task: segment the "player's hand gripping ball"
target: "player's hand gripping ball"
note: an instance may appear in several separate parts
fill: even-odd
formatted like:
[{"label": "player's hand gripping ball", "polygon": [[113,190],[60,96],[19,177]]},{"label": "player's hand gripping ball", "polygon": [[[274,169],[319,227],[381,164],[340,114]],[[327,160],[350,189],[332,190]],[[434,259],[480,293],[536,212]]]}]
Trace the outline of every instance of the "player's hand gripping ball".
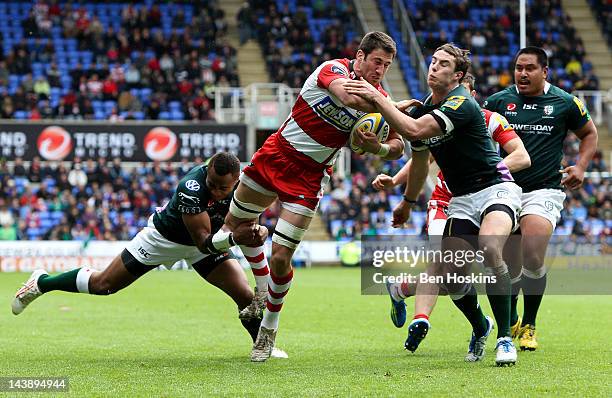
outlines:
[{"label": "player's hand gripping ball", "polygon": [[351,150],[359,154],[363,154],[365,152],[360,145],[359,133],[364,134],[370,133],[376,135],[377,140],[379,143],[383,143],[388,139],[390,128],[388,124],[380,113],[370,113],[364,115],[356,121],[352,129],[350,139],[350,146]]}]

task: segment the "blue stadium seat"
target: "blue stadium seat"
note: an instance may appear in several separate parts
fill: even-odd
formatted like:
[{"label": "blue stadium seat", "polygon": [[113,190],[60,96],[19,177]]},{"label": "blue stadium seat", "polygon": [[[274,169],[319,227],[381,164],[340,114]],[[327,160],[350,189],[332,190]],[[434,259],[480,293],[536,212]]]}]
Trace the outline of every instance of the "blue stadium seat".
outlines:
[{"label": "blue stadium seat", "polygon": [[61,211],[52,211],[50,215],[52,219],[57,220],[55,221],[61,220],[61,219],[64,215],[65,214]]}]

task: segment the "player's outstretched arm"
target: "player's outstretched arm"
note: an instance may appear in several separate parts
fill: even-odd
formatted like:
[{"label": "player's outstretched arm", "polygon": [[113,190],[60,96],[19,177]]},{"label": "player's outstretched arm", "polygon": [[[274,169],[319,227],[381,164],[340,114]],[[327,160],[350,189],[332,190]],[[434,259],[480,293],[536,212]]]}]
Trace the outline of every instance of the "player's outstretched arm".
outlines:
[{"label": "player's outstretched arm", "polygon": [[580,140],[578,161],[575,166],[570,166],[560,171],[568,174],[562,179],[561,183],[569,189],[577,189],[582,186],[584,178],[584,173],[593,157],[597,149],[598,137],[597,129],[592,120],[590,120],[579,129],[574,132]]},{"label": "player's outstretched arm", "polygon": [[361,97],[369,101],[375,105],[377,110],[381,113],[392,128],[405,138],[411,141],[428,138],[439,135],[443,133],[439,123],[429,114],[423,116],[418,119],[414,119],[399,110],[394,104],[390,102],[377,90],[364,80],[347,80],[342,84],[347,92]]},{"label": "player's outstretched arm", "polygon": [[508,168],[511,172],[519,171],[527,168],[531,166],[531,160],[529,155],[522,141],[519,137],[516,137],[502,145],[503,150],[508,154],[503,160],[504,163]]},{"label": "player's outstretched arm", "polygon": [[396,228],[401,226],[409,219],[411,209],[416,202],[416,200],[422,189],[428,174],[429,168],[429,153],[428,149],[423,151],[413,151],[413,155],[411,165],[408,170],[407,183],[406,189],[403,198],[393,211],[393,215],[392,226]]},{"label": "player's outstretched arm", "polygon": [[386,190],[391,189],[407,181],[408,176],[410,168],[412,163],[412,159],[409,159],[407,163],[392,177],[385,174],[380,174],[376,177],[372,183],[373,188],[377,190]]},{"label": "player's outstretched arm", "polygon": [[351,94],[345,90],[343,84],[350,79],[340,78],[333,81],[329,84],[328,90],[336,97],[341,101],[343,105],[363,112],[369,113],[376,112],[376,107],[372,103],[357,95]]},{"label": "player's outstretched arm", "polygon": [[405,147],[404,141],[398,133],[391,129],[389,136],[385,142],[381,145],[388,145],[388,147],[384,150],[388,149],[388,153],[384,155],[381,155],[381,158],[388,160],[394,160],[398,159],[403,155]]},{"label": "player's outstretched arm", "polygon": [[266,227],[255,224],[254,225],[246,224],[237,227],[232,233],[221,229],[213,234],[211,230],[211,224],[209,215],[205,212],[195,214],[183,214],[182,219],[196,246],[202,253],[208,254],[225,252],[231,247],[238,244],[258,246],[264,243],[268,235]]}]

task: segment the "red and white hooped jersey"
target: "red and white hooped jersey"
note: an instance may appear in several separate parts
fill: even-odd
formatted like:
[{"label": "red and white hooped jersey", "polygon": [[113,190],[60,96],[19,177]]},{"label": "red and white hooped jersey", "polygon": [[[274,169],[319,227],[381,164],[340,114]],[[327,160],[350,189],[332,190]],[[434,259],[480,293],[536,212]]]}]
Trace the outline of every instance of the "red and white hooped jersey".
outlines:
[{"label": "red and white hooped jersey", "polygon": [[[486,121],[487,129],[493,140],[497,142],[498,145],[503,147],[508,141],[518,137],[518,136],[503,116],[495,112],[492,112],[486,109],[482,109]],[[436,201],[437,204],[447,207],[452,195],[444,179],[442,172],[440,171],[437,176],[437,181],[436,186],[431,196],[430,201]]]},{"label": "red and white hooped jersey", "polygon": [[[312,159],[315,163],[310,166],[318,165],[324,168],[334,163],[339,151],[348,141],[353,124],[365,113],[345,106],[328,89],[331,82],[339,78],[352,79],[356,77],[352,67],[352,61],[346,58],[327,61],[320,65],[307,79],[294,105],[288,118],[274,135],[268,139],[277,138],[285,154],[300,161]],[[379,84],[378,90],[386,96],[388,95]]]}]

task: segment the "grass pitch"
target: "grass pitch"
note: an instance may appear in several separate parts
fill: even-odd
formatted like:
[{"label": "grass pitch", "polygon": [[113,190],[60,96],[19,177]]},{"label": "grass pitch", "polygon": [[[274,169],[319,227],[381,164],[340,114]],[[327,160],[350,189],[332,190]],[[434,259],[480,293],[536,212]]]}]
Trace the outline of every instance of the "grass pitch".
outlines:
[{"label": "grass pitch", "polygon": [[[441,298],[433,317],[431,332],[414,355],[402,350],[406,331],[393,328],[388,316],[389,300],[384,296],[360,296],[358,269],[298,269],[282,313],[277,345],[288,352],[290,359],[254,364],[249,362],[250,338],[238,322],[236,308],[230,299],[205,282],[194,272],[152,272],[125,290],[109,298],[54,292],[40,298],[17,318],[10,313],[10,302],[15,291],[28,278],[27,274],[0,274],[0,351],[0,377],[27,376],[69,376],[70,392],[59,396],[251,396],[436,396],[612,396],[612,346],[609,335],[612,328],[612,296],[546,296],[538,318],[540,351],[519,353],[519,363],[510,369],[494,367],[494,338],[490,338],[484,363],[463,363],[470,332],[468,323],[447,298]],[[485,311],[490,313],[486,298],[480,298]]]}]

